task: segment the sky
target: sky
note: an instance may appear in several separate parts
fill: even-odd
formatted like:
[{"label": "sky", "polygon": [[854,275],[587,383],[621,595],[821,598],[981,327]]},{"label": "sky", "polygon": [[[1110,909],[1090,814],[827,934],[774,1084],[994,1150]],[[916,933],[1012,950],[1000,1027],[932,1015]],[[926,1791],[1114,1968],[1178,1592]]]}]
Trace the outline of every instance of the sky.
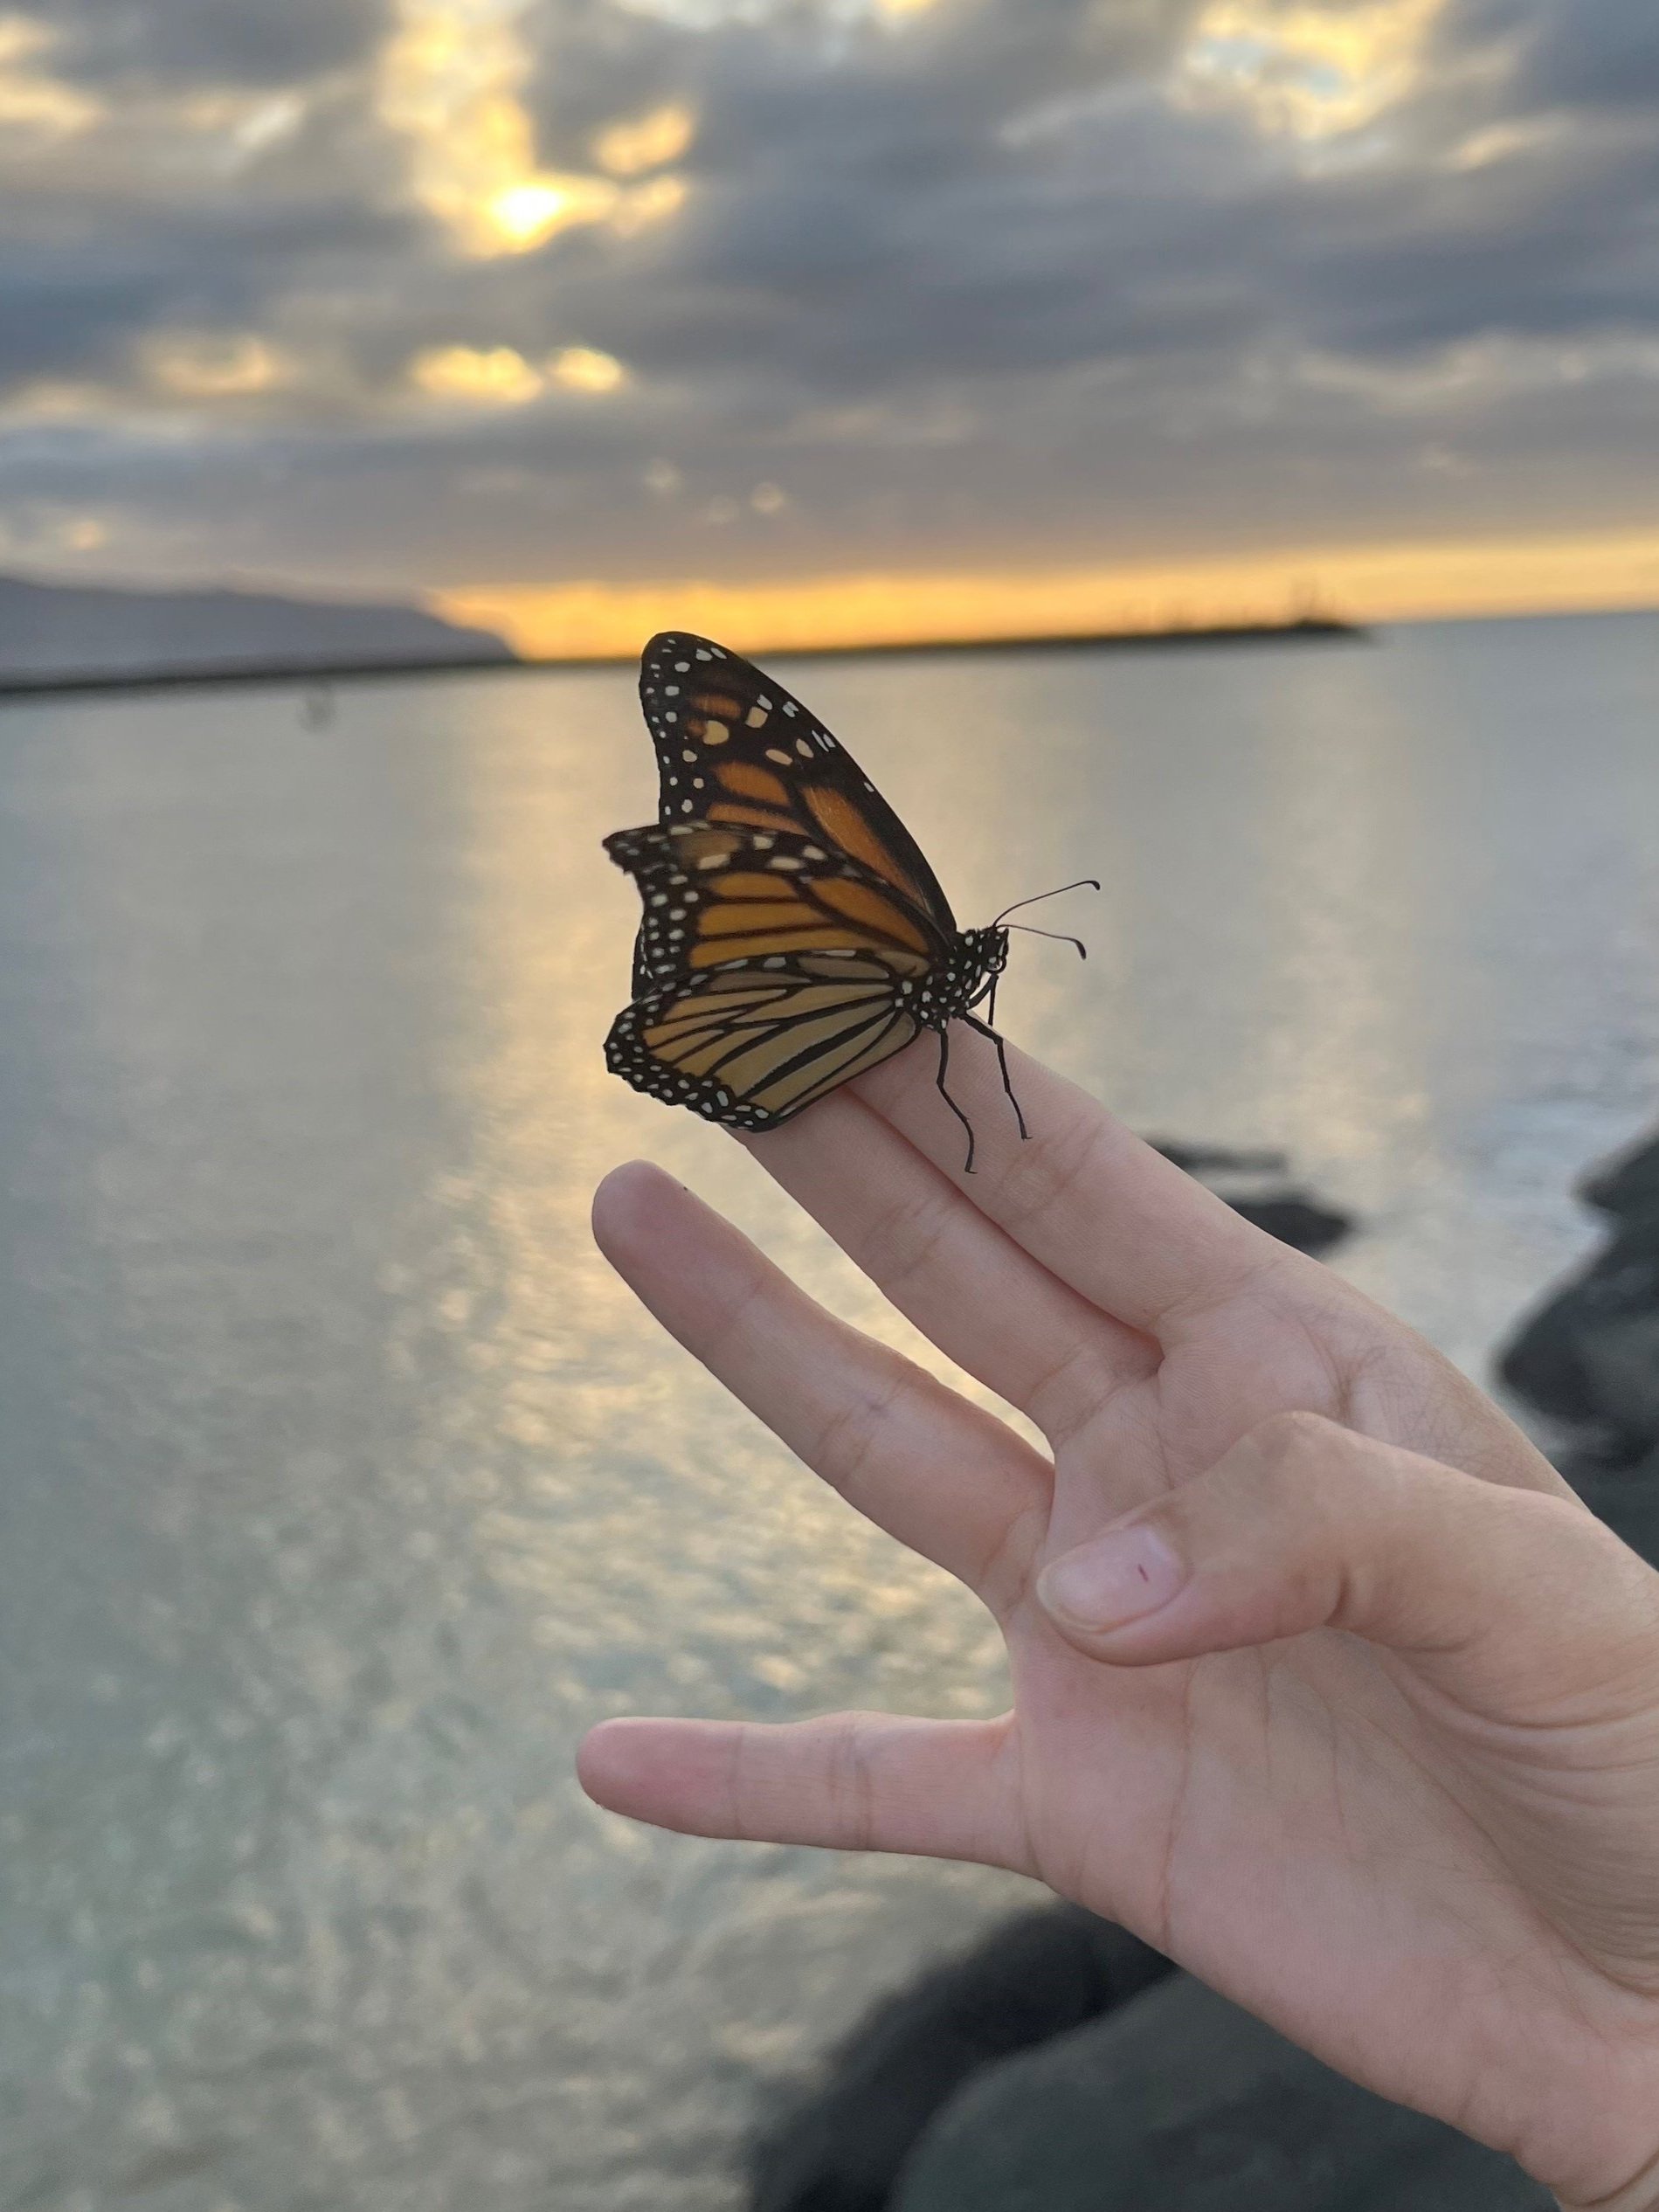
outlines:
[{"label": "sky", "polygon": [[86,0],[0,3],[0,569],[81,580],[232,581],[361,595],[412,594],[544,652],[626,651],[667,622],[754,646],[1054,630],[1279,613],[1313,597],[1360,617],[1659,602],[1659,8],[1655,0]]}]

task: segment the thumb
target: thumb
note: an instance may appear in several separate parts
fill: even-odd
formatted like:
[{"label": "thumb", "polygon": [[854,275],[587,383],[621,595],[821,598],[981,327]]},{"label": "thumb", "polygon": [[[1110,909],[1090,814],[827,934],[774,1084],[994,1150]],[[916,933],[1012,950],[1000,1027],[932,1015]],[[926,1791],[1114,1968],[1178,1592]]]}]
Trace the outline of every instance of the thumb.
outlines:
[{"label": "thumb", "polygon": [[1214,1468],[1049,1565],[1038,1582],[1039,1598],[1056,1628],[1080,1651],[1118,1665],[1153,1664],[1260,1645],[1321,1628],[1340,1629],[1407,1655],[1462,1696],[1508,1704],[1517,1694],[1555,1700],[1636,1668],[1650,1690],[1659,1662],[1659,1577],[1573,1497],[1499,1485],[1365,1437],[1310,1413],[1279,1414],[1247,1434]]}]

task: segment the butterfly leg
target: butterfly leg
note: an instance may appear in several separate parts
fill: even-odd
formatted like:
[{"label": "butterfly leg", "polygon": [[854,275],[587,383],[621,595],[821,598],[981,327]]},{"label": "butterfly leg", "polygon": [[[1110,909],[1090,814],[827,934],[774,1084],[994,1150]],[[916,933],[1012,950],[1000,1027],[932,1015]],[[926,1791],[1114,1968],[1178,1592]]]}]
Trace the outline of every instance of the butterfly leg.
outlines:
[{"label": "butterfly leg", "polygon": [[948,1027],[942,1026],[939,1031],[940,1054],[937,1085],[941,1096],[968,1133],[968,1148],[964,1173],[974,1173],[975,1137],[971,1123],[950,1094],[946,1083],[949,1059]]},{"label": "butterfly leg", "polygon": [[969,1013],[963,1016],[968,1026],[992,1040],[996,1047],[1003,1086],[1015,1113],[1021,1141],[1029,1141],[1029,1132],[1012,1083],[1006,1056],[1006,1042],[999,1033]]}]

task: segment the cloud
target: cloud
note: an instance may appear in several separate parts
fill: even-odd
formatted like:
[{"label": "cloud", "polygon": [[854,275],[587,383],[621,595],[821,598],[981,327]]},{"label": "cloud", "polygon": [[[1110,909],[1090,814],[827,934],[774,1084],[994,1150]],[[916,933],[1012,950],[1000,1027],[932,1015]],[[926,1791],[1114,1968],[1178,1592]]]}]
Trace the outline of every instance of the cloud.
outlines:
[{"label": "cloud", "polygon": [[1449,40],[1509,51],[1514,59],[1511,94],[1520,107],[1569,107],[1591,111],[1649,111],[1659,107],[1659,16],[1647,0],[1461,0],[1448,24]]},{"label": "cloud", "polygon": [[1626,526],[1651,507],[1659,142],[1639,110],[1659,96],[1652,0],[960,0],[898,10],[864,0],[526,0],[471,38],[465,1],[66,0],[17,67],[92,107],[60,143],[9,142],[0,63],[0,518],[97,510],[107,528],[86,562],[410,584],[835,570],[1181,555],[1326,536]]},{"label": "cloud", "polygon": [[269,86],[301,82],[363,60],[384,27],[380,0],[51,0],[50,9],[39,8],[56,31],[60,73],[80,84],[106,85],[139,81]]}]

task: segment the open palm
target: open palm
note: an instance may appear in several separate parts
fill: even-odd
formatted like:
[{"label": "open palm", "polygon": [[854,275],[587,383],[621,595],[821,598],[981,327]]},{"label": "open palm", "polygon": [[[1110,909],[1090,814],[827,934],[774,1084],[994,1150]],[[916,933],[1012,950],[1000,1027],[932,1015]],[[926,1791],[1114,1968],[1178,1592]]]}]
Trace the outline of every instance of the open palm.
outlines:
[{"label": "open palm", "polygon": [[[1125,1925],[1350,2076],[1510,2153],[1566,2199],[1612,2202],[1659,2146],[1659,1580],[1585,1512],[1523,1436],[1434,1351],[1323,1268],[1255,1230],[1067,1084],[1026,1061],[1014,1066],[1033,1142],[985,1142],[970,1180],[921,1054],[909,1054],[752,1147],[760,1161],[948,1356],[1037,1422],[1054,1456],[815,1305],[677,1183],[637,1165],[608,1179],[595,1209],[601,1246],[661,1321],[813,1468],[881,1527],[961,1579],[995,1613],[1010,1648],[1014,1709],[990,1724],[845,1716],[781,1728],[667,1721],[608,1723],[584,1745],[583,1780],[600,1802],[660,1824],[705,1834],[963,1857],[1013,1868]],[[991,1049],[969,1038],[951,1065],[982,1132],[1003,1109]],[[1128,1514],[1130,1541],[1110,1580],[1099,1540]],[[1046,1567],[1073,1554],[1094,1569],[1082,1596]]]}]

